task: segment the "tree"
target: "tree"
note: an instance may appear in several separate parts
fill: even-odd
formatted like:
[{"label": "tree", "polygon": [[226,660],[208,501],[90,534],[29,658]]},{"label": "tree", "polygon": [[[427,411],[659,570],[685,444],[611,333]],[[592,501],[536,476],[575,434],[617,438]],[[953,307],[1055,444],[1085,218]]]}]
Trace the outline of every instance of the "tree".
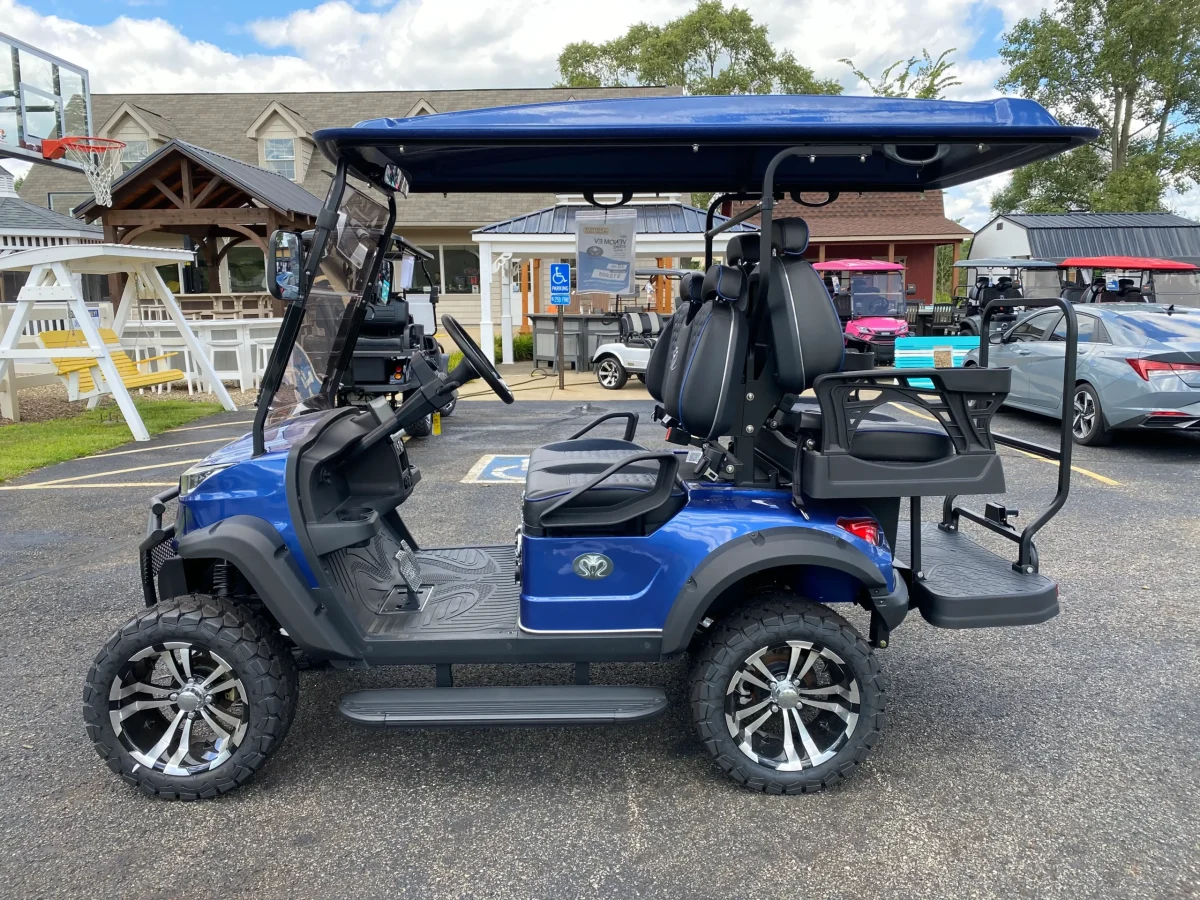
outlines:
[{"label": "tree", "polygon": [[876,82],[855,65],[851,59],[842,58],[838,61],[846,64],[859,79],[864,82],[875,96],[921,99],[941,99],[948,88],[960,85],[960,81],[950,71],[956,64],[947,57],[958,49],[951,48],[942,52],[936,60],[932,58],[928,50],[923,49],[921,55],[897,61],[885,68]]},{"label": "tree", "polygon": [[624,35],[602,44],[583,42],[568,44],[559,55],[560,87],[610,87],[636,85],[679,85],[689,94],[765,94],[770,93],[841,94],[841,85],[835,80],[817,79],[812,70],[800,64],[790,50],[778,50],[769,42],[767,26],[755,24],[750,12],[735,6],[726,9],[719,0],[698,0],[695,9],[660,26],[643,23],[632,25]]},{"label": "tree", "polygon": [[1004,37],[1000,55],[1009,68],[997,87],[1041,102],[1063,123],[1095,127],[1102,133],[1096,143],[1016,171],[1010,184],[991,198],[994,212],[1086,210],[1097,211],[1151,211],[1163,209],[1166,189],[1184,190],[1200,178],[1200,5],[1193,0],[1058,0],[1053,10],[1020,21]]}]

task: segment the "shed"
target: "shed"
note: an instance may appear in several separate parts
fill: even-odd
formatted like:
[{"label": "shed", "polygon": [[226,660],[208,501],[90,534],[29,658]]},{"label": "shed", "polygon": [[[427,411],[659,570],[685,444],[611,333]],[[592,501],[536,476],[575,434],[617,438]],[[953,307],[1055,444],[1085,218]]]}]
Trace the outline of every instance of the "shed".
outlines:
[{"label": "shed", "polygon": [[1123,255],[1164,258],[1200,264],[1200,223],[1169,213],[1105,213],[1072,212],[1068,213],[1014,213],[997,216],[975,234],[970,251],[970,257],[1006,257],[1035,258],[1056,261],[1075,256]]}]

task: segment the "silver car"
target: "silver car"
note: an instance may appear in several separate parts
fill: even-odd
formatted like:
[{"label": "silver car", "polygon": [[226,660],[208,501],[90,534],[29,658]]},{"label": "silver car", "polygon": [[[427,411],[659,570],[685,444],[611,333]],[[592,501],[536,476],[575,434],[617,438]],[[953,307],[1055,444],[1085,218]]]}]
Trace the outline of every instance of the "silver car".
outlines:
[{"label": "silver car", "polygon": [[[1107,443],[1116,429],[1176,429],[1200,433],[1200,310],[1159,304],[1114,303],[1076,307],[1079,327],[1077,381],[1073,396],[1073,430],[1077,443],[1092,445]],[[1024,314],[1003,333],[993,334],[988,366],[1012,368],[1012,382],[1006,405],[1059,418],[1062,413],[1062,385],[1066,330],[1064,317],[1059,309],[1039,309]],[[978,348],[967,353],[964,366],[978,365]]]}]

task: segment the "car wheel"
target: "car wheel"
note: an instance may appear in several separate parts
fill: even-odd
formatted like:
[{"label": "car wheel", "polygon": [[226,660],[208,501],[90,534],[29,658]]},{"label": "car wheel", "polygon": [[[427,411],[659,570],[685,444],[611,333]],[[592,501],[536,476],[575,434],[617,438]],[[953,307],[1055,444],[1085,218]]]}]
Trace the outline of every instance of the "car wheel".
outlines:
[{"label": "car wheel", "polygon": [[596,371],[597,380],[602,387],[611,390],[621,390],[628,381],[628,372],[617,358],[613,356],[606,356],[597,362]]},{"label": "car wheel", "polygon": [[885,700],[884,679],[871,648],[847,621],[826,607],[781,591],[770,595],[721,622],[697,655],[691,679],[690,705],[697,734],[720,768],[737,782],[755,791],[777,794],[814,792],[842,781],[875,744],[883,724]]},{"label": "car wheel", "polygon": [[254,775],[286,736],[296,711],[299,689],[297,665],[277,629],[243,605],[197,593],[159,605],[130,620],[110,638],[91,666],[84,686],[83,709],[87,732],[101,758],[122,780],[162,799],[188,800],[212,797],[236,788]]},{"label": "car wheel", "polygon": [[1088,446],[1100,446],[1111,442],[1112,432],[1105,426],[1102,408],[1098,394],[1090,384],[1080,383],[1076,387],[1073,397],[1073,413],[1072,430],[1076,443]]}]

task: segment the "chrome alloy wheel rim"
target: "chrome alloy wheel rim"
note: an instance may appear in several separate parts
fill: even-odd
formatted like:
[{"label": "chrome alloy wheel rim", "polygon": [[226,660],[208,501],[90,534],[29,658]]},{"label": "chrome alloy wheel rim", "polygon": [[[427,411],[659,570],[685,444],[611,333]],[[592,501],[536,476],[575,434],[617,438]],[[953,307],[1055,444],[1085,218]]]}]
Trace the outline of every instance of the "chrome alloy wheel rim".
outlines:
[{"label": "chrome alloy wheel rim", "polygon": [[170,642],[149,647],[133,655],[119,670],[111,685],[109,697],[110,723],[123,746],[138,763],[169,775],[192,775],[217,768],[229,758],[245,737],[249,722],[249,705],[244,685],[230,665],[216,654],[186,642]]},{"label": "chrome alloy wheel rim", "polygon": [[829,649],[809,641],[791,641],[761,648],[746,659],[732,677],[726,694],[725,713],[727,727],[742,753],[755,762],[778,771],[796,771],[816,767],[833,758],[853,735],[860,713],[860,687],[847,663]]},{"label": "chrome alloy wheel rim", "polygon": [[1086,391],[1081,390],[1076,392],[1073,403],[1074,414],[1072,430],[1076,438],[1084,438],[1089,435],[1094,428],[1097,410],[1091,395]]},{"label": "chrome alloy wheel rim", "polygon": [[598,378],[602,386],[609,388],[615,388],[619,380],[619,372],[618,365],[614,360],[608,359],[600,363],[598,369]]}]

